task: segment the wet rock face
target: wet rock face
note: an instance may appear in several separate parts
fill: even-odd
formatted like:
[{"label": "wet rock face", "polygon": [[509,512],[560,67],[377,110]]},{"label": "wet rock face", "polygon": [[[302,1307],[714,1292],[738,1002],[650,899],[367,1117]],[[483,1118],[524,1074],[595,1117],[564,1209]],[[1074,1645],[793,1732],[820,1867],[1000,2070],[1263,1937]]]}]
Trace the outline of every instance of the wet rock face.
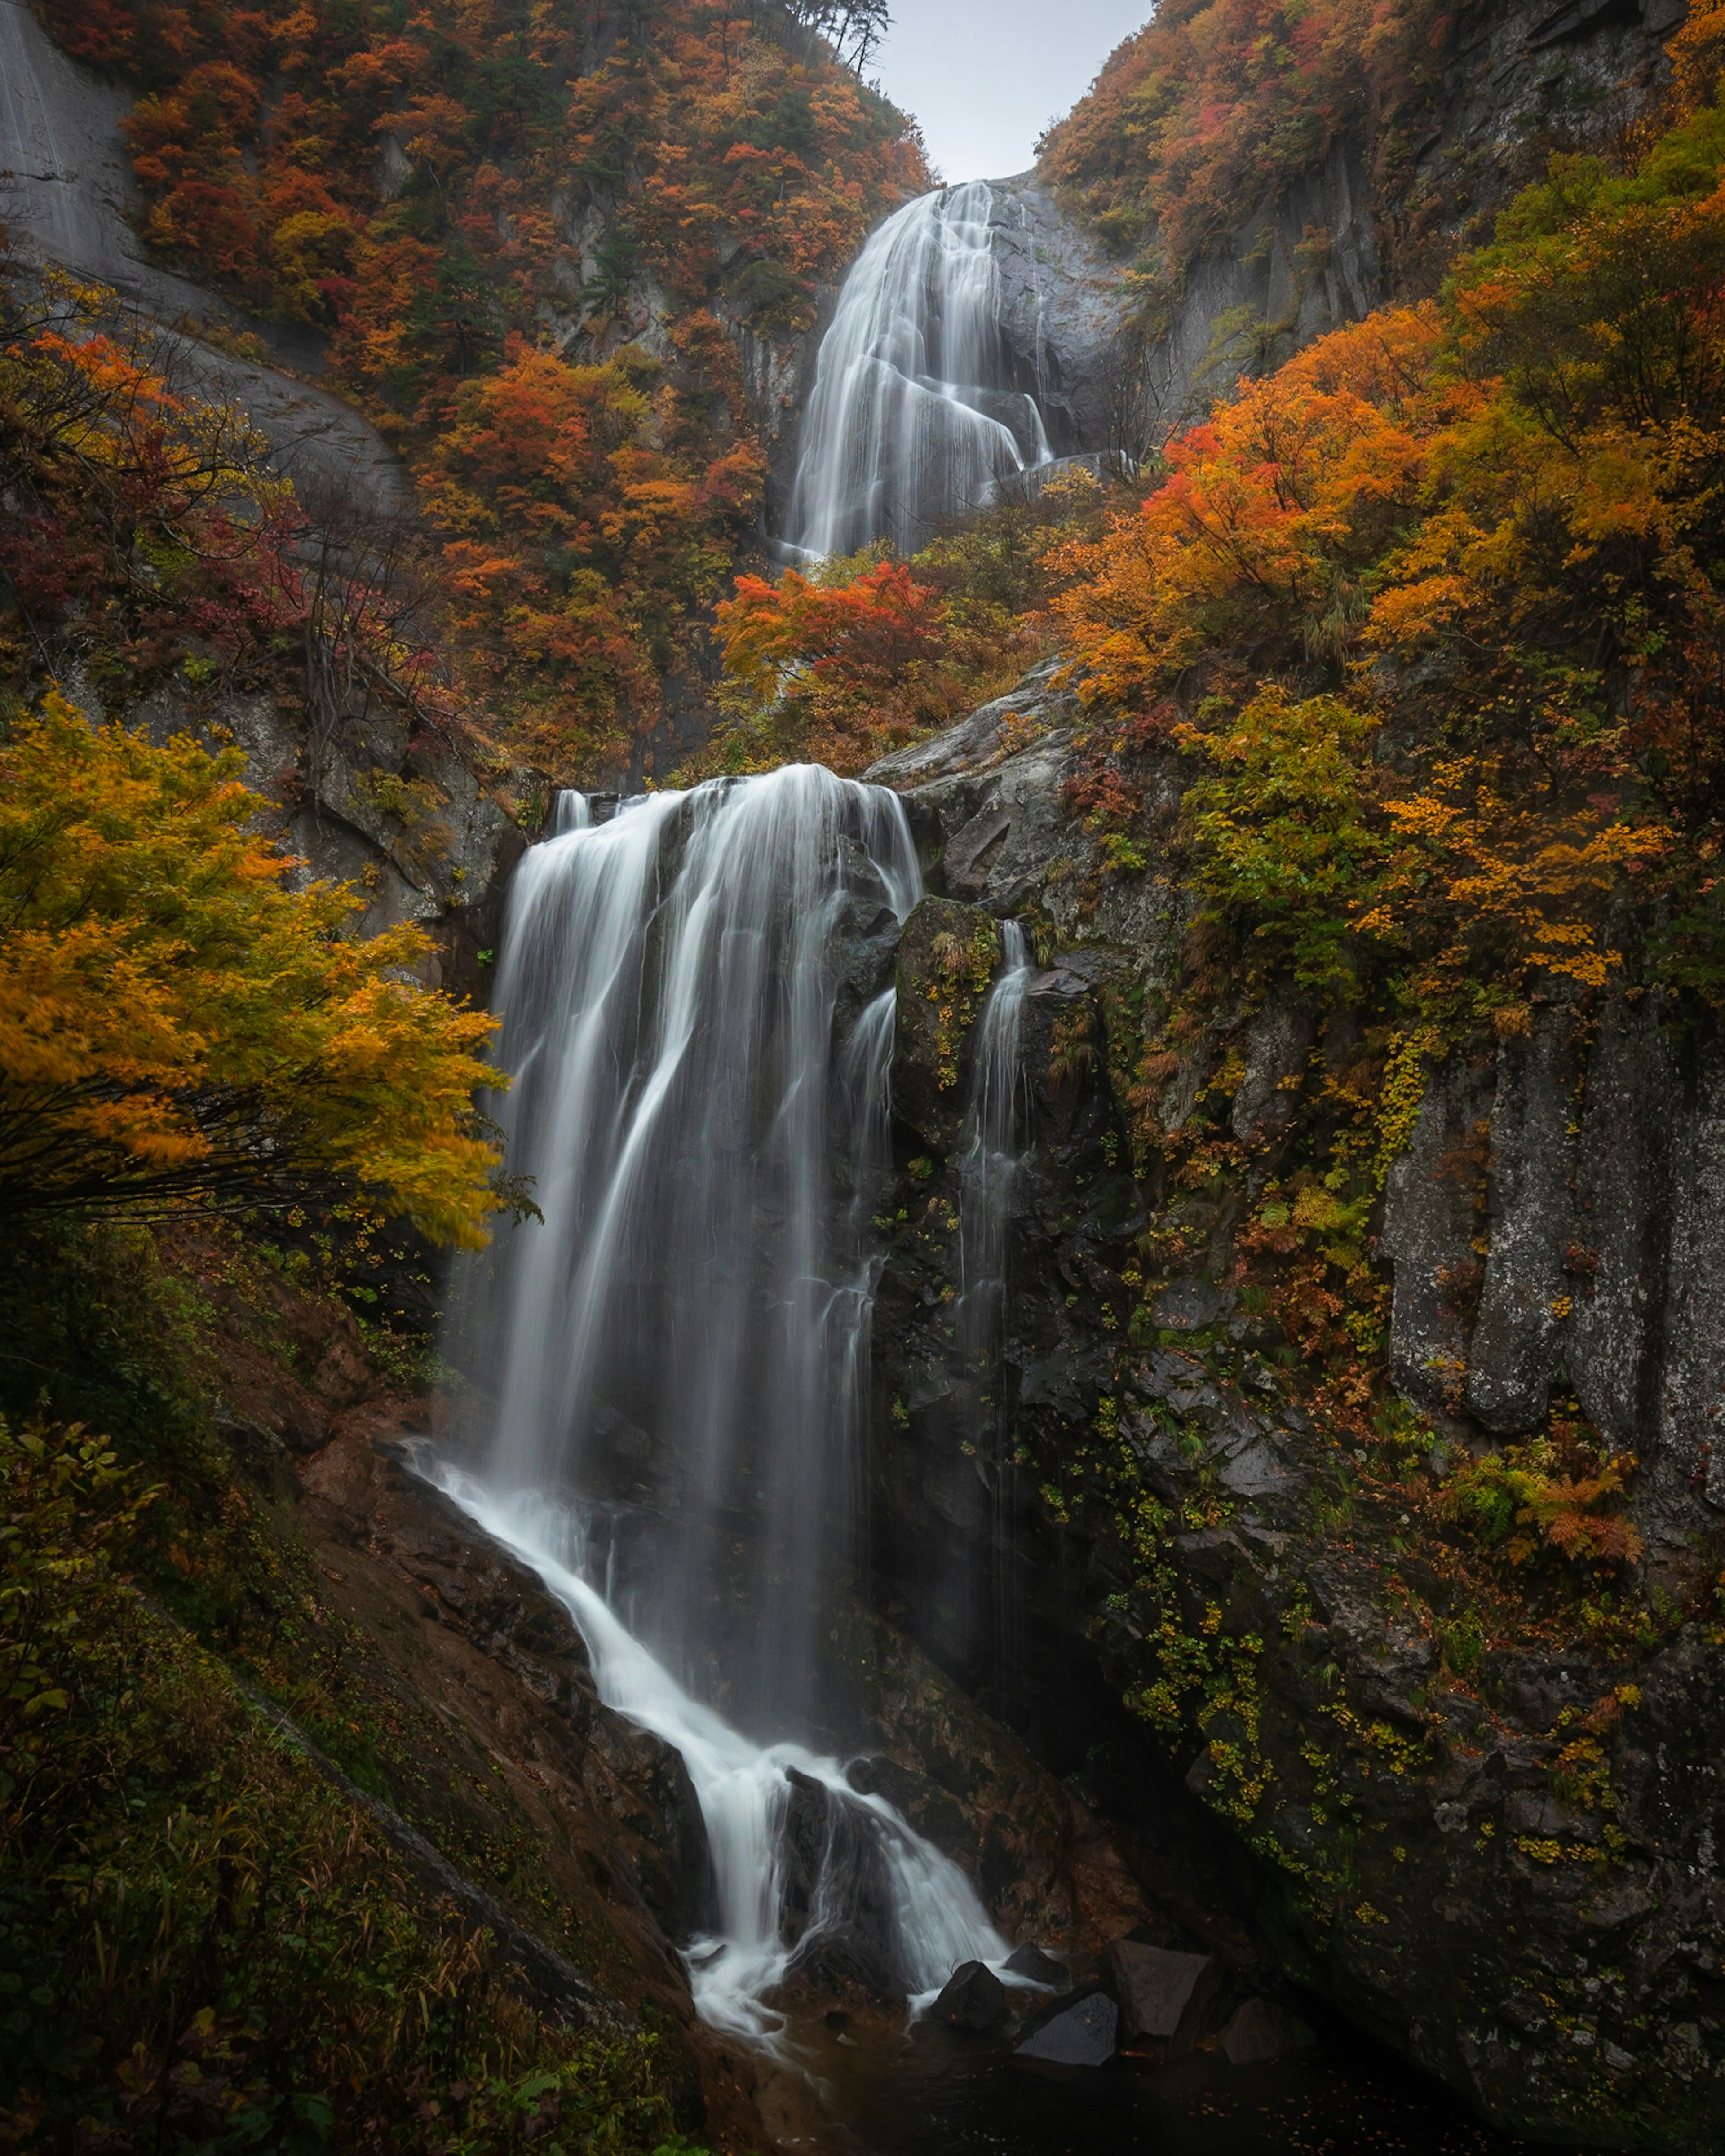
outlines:
[{"label": "wet rock face", "polygon": [[[1725,2131],[1725,1789],[1717,1755],[1725,1683],[1711,1604],[1654,1648],[1484,1646],[1467,1687],[1443,1676],[1436,1641],[1384,1585],[1393,1574],[1445,1622],[1464,1619],[1443,1574],[1404,1543],[1394,1484],[1307,1419],[1273,1356],[1282,1338],[1234,1289],[1229,1218],[1201,1219],[1190,1273],[1170,1281],[1128,1337],[1138,1238],[1153,1214],[1188,1198],[1132,1175],[1109,1043],[1120,1014],[1173,985],[1190,906],[1165,851],[1183,778],[1177,758],[1150,769],[1140,833],[1143,873],[1106,877],[1060,798],[1072,765],[1070,716],[1043,675],[945,736],[892,757],[878,775],[904,788],[932,888],[958,916],[1034,911],[1041,922],[1023,1051],[1031,1144],[1014,1194],[1004,1370],[967,1370],[954,1351],[958,1163],[920,1108],[901,1118],[896,1217],[875,1311],[874,1592],[936,1662],[1083,1789],[1132,1871],[1147,1914],[1132,1937],[1176,1959],[1214,1954],[1230,1974],[1215,2015],[1266,1984],[1271,1957],[1515,2133],[1674,2151],[1715,2147]],[[1724,1397],[1725,1049],[1651,993],[1591,1008],[1536,1003],[1526,1032],[1466,1043],[1430,1071],[1420,1120],[1385,1190],[1378,1246],[1393,1276],[1392,1379],[1455,1452],[1516,1441],[1572,1394],[1609,1441],[1639,1457],[1630,1493],[1653,1580],[1706,1586],[1718,1568],[1725,1480],[1712,1452]],[[1296,998],[1281,992],[1247,1026],[1233,1122],[1239,1142],[1274,1158],[1286,1080],[1320,1050]],[[1204,1654],[1203,1641],[1250,1642],[1245,1690],[1163,1723],[1164,1751],[1120,1704],[1165,1672],[1158,1637]],[[1153,1597],[1106,1463],[1121,1455],[1175,1525]],[[1097,1460],[1087,1496],[1045,1498],[1036,1464]],[[926,1046],[910,1038],[894,1078],[914,1103]],[[1243,2056],[1288,2035],[1251,2025],[1233,2031]],[[1241,1797],[1241,1761],[1267,1769],[1262,1800]],[[901,953],[901,995],[914,999],[922,957]],[[1178,1120],[1188,1080],[1166,1080],[1163,1122]]]},{"label": "wet rock face", "polygon": [[781,1837],[780,1936],[796,1948],[792,1971],[837,1991],[853,1985],[879,1998],[901,1996],[902,1984],[896,1948],[891,1891],[875,1815],[796,1768],[786,1769],[787,1796]]},{"label": "wet rock face", "polygon": [[999,929],[993,917],[979,908],[932,896],[922,900],[905,925],[898,952],[893,1091],[896,1111],[910,1129],[942,1151],[955,1144],[960,1133],[965,1099],[960,1051],[1000,963]]},{"label": "wet rock face", "polygon": [[333,1305],[300,1299],[284,1283],[270,1305],[228,1306],[218,1281],[219,1423],[258,1490],[290,1518],[305,1594],[295,1610],[297,1640],[323,1703],[318,1740],[421,1835],[451,1871],[501,1904],[506,1917],[630,2020],[658,2029],[680,2131],[718,2148],[764,2146],[749,2066],[699,2023],[675,1943],[706,1922],[711,1871],[704,1827],[680,1755],[600,1703],[580,1632],[544,1584],[411,1471],[420,1404],[396,1397],[357,1352],[352,1323]]},{"label": "wet rock face", "polygon": [[1017,382],[1035,396],[1051,449],[1057,456],[1108,448],[1111,393],[1125,310],[1118,285],[1119,264],[1095,236],[1062,211],[1034,172],[993,183],[993,203],[990,222],[1002,339]]},{"label": "wet rock face", "polygon": [[1421,1406],[1509,1438],[1537,1430],[1559,1392],[1572,1392],[1595,1429],[1640,1462],[1630,1507],[1657,1562],[1679,1570],[1725,1512],[1725,1050],[1711,1025],[1697,1028],[1657,994],[1609,1000],[1588,1019],[1563,1003],[1535,1008],[1528,1034],[1455,1055],[1432,1073],[1411,1145],[1393,1169],[1384,1242],[1394,1269],[1394,1369],[1398,1385]]}]

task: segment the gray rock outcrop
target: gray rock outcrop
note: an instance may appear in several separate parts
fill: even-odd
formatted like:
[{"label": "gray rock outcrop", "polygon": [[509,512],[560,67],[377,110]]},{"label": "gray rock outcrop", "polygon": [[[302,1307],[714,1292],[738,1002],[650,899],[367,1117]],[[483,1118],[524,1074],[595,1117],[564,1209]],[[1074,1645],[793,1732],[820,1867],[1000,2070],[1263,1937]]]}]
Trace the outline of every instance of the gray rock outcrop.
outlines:
[{"label": "gray rock outcrop", "polygon": [[[321,367],[321,340],[311,331],[293,331],[250,316],[205,288],[152,262],[135,228],[138,195],[120,127],[133,103],[124,86],[99,78],[58,49],[23,0],[0,0],[0,217],[18,254],[109,287],[161,326],[159,363],[177,387],[204,402],[237,403],[270,444],[275,462],[300,486],[364,496],[380,513],[402,515],[410,505],[410,490],[401,461],[359,412],[344,399],[303,377]],[[295,372],[247,360],[198,336],[204,325],[252,335]]]},{"label": "gray rock outcrop", "polygon": [[1457,249],[1485,236],[1491,213],[1543,171],[1549,151],[1605,146],[1646,106],[1667,77],[1662,42],[1683,19],[1686,0],[1517,0],[1517,5],[1458,12],[1449,64],[1430,110],[1430,133],[1414,151],[1411,186],[1388,197],[1358,130],[1332,138],[1322,157],[1189,265],[1174,264],[1168,314],[1137,323],[1122,275],[1129,265],[1061,202],[1037,170],[994,182],[993,239],[1004,336],[1017,386],[1034,389],[1057,457],[1115,451],[1140,456],[1268,356],[1278,359],[1387,303],[1430,295]]}]

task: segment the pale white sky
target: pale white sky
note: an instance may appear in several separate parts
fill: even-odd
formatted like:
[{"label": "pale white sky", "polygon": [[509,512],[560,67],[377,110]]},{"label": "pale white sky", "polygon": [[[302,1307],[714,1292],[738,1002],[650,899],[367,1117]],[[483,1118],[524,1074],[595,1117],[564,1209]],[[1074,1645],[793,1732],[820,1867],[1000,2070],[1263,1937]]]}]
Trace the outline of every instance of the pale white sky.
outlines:
[{"label": "pale white sky", "polygon": [[1085,92],[1113,48],[1150,18],[1153,0],[895,0],[893,28],[868,69],[888,96],[921,121],[932,160],[947,182],[1010,177],[1032,164],[1035,141],[1051,120],[1064,115]]}]

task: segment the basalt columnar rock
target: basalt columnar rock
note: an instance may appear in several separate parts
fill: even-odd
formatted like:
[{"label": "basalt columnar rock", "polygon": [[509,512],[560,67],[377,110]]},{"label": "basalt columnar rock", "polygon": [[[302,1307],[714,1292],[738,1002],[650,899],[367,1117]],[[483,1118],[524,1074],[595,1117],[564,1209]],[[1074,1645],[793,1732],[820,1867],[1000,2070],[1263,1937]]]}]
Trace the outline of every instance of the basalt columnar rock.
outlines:
[{"label": "basalt columnar rock", "polygon": [[[1584,1009],[1558,993],[1533,1004],[1527,1032],[1461,1043],[1424,1070],[1424,1101],[1373,1224],[1392,1294],[1388,1363],[1419,1445],[1340,1436],[1303,1395],[1281,1329],[1236,1282],[1237,1211],[1169,1180],[1129,1142],[1135,1014],[1174,988],[1194,899],[1181,885],[1173,825],[1191,770],[1173,750],[1147,754],[1132,839],[1142,868],[1116,870],[1062,799],[1081,752],[1073,707],[1044,673],[946,735],[890,757],[875,775],[902,789],[946,931],[963,944],[1008,913],[1029,921],[1039,963],[1024,999],[1025,1159],[1013,1199],[1004,1368],[978,1374],[957,1357],[951,1309],[963,1179],[928,1041],[901,1044],[896,1214],[875,1322],[875,1590],[910,1636],[1059,1772],[1074,1772],[1142,1880],[1176,1953],[1214,1952],[1235,1977],[1265,1953],[1514,2133],[1621,2147],[1702,2150],[1725,2131],[1725,1786],[1717,1754],[1725,1718],[1725,1643],[1711,1590],[1725,1547],[1715,1450],[1725,1391],[1725,1047],[1704,1016],[1630,984]],[[1504,1612],[1479,1631],[1444,1527],[1446,1477],[1541,1430],[1572,1404],[1634,1460],[1624,1502],[1645,1545],[1620,1589],[1641,1628],[1585,1615],[1519,1642]],[[1249,1157],[1284,1146],[1283,1081],[1332,1050],[1295,994],[1274,989],[1254,1017],[1220,1011],[1154,1083],[1161,1128],[1177,1134],[1222,1036],[1237,1046],[1229,1131]],[[1169,1278],[1146,1279],[1145,1234],[1178,1219],[1189,1256]],[[927,956],[920,943],[901,953],[900,998],[914,1002]],[[968,1049],[942,1043],[962,1090]]]}]

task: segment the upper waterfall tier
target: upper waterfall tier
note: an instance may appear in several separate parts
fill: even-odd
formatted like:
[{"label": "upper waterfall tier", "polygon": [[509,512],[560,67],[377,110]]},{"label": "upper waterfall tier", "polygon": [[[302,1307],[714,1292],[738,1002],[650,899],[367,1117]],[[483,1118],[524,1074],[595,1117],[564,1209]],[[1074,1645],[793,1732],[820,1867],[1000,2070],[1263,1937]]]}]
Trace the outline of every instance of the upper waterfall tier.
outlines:
[{"label": "upper waterfall tier", "polygon": [[803,432],[789,521],[792,541],[809,557],[848,552],[876,537],[888,536],[901,552],[914,552],[944,521],[986,505],[1003,477],[1048,459],[1052,452],[1038,401],[1002,335],[994,242],[995,192],[986,182],[973,182],[916,198],[875,230],[845,283],[833,322],[821,346],[814,390]]}]

